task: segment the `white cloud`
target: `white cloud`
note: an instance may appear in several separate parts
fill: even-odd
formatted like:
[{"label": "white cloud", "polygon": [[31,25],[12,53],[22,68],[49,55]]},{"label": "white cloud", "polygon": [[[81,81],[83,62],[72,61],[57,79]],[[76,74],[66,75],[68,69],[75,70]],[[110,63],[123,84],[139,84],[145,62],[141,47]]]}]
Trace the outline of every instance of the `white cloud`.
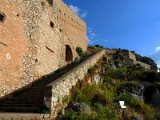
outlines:
[{"label": "white cloud", "polygon": [[102,41],[106,42],[111,41],[107,39],[101,40],[101,37],[100,39],[96,33],[95,33],[93,28],[88,27],[87,30],[88,38],[87,36],[89,44],[98,44]]},{"label": "white cloud", "polygon": [[69,6],[75,13],[79,15],[79,14],[81,10],[81,8],[80,10],[77,6],[69,5]]},{"label": "white cloud", "polygon": [[80,17],[82,18],[86,18],[87,14],[87,12],[85,12],[81,14]]},{"label": "white cloud", "polygon": [[91,33],[92,36],[95,36],[95,33]]},{"label": "white cloud", "polygon": [[156,52],[160,52],[160,46],[159,46],[155,48]]},{"label": "white cloud", "polygon": [[87,35],[87,39],[89,44],[93,44],[93,42]]},{"label": "white cloud", "polygon": [[159,46],[155,48],[155,52],[149,55],[148,57],[152,58],[156,63],[158,68],[160,68],[160,46]]},{"label": "white cloud", "polygon": [[87,31],[90,37],[94,38],[96,34],[94,32],[92,28],[88,28]]},{"label": "white cloud", "polygon": [[88,40],[89,44],[92,44],[96,42],[95,38],[96,36],[96,34],[95,34],[93,29],[89,27],[87,29],[88,36]]},{"label": "white cloud", "polygon": [[86,11],[82,11],[81,9],[76,6],[72,5],[69,5],[69,6],[76,14],[82,18],[86,18],[87,14],[87,12]]},{"label": "white cloud", "polygon": [[103,41],[108,42],[110,40],[105,40]]}]

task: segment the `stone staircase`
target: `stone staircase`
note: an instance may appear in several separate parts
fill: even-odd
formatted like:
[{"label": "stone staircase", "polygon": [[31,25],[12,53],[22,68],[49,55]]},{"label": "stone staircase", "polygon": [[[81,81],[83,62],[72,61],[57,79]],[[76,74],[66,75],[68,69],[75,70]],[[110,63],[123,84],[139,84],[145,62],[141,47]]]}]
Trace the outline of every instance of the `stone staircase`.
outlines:
[{"label": "stone staircase", "polygon": [[[47,83],[45,82],[41,82],[37,84],[32,86],[33,87],[26,88],[26,89],[19,92],[15,93],[12,95],[3,100],[0,101],[0,112],[26,112],[37,113],[41,112],[41,108],[43,107],[43,101],[44,91],[43,87],[44,88]],[[42,86],[43,84],[44,86]]]},{"label": "stone staircase", "polygon": [[60,71],[53,74],[54,75],[49,75],[40,80],[38,80],[31,85],[27,86],[21,90],[17,91],[6,97],[2,99],[1,97],[0,99],[0,112],[3,113],[9,112],[26,113],[42,113],[47,110],[44,106],[43,100],[44,102],[44,96],[45,86],[47,85],[61,76],[75,67],[86,59],[88,58],[86,58],[81,61],[80,62],[71,64],[65,67],[61,70]]}]

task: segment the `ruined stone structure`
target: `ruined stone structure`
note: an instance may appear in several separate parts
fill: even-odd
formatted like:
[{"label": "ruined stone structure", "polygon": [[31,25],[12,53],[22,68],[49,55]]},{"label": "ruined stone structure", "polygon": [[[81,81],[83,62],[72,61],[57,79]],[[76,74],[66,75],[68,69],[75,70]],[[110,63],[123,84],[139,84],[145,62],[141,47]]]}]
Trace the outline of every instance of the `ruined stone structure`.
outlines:
[{"label": "ruined stone structure", "polygon": [[81,47],[85,52],[87,48],[86,26],[85,22],[78,17],[62,0],[0,0],[0,62],[0,96],[3,96],[36,80],[40,78],[41,76],[46,75],[73,61],[77,56],[76,47]]},{"label": "ruined stone structure", "polygon": [[135,54],[134,54],[130,51],[125,51],[123,52],[127,58],[134,62],[135,60],[136,62],[136,59]]},{"label": "ruined stone structure", "polygon": [[136,58],[135,54],[130,51],[124,51],[124,55],[135,64],[139,64],[140,65],[146,69],[151,69],[151,66],[142,62],[136,60]]}]

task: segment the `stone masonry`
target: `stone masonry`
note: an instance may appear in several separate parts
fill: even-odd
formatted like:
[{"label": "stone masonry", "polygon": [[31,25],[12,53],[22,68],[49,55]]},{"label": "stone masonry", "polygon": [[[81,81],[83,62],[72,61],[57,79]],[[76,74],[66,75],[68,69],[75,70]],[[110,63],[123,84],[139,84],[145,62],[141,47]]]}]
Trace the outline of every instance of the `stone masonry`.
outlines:
[{"label": "stone masonry", "polygon": [[151,66],[142,62],[136,60],[136,58],[135,54],[130,51],[124,51],[125,56],[129,59],[135,64],[139,64],[140,65],[146,69],[151,69]]},{"label": "stone masonry", "polygon": [[90,69],[92,67],[105,55],[106,51],[107,50],[102,50],[96,54],[92,56],[88,59],[76,67],[72,70],[65,74],[63,76],[59,78],[55,81],[46,86],[45,96],[44,98],[44,102],[47,108],[49,108],[51,110],[51,114],[54,116],[58,110],[58,106],[64,103],[62,103],[62,102],[65,97],[69,96],[72,88],[74,86],[80,81],[84,80],[85,75],[88,73],[88,69]]},{"label": "stone masonry", "polygon": [[76,47],[81,47],[85,51],[87,50],[86,23],[81,19],[61,0],[0,0],[0,62],[0,97],[4,96],[38,79],[42,76],[46,75],[73,61],[77,56]]}]

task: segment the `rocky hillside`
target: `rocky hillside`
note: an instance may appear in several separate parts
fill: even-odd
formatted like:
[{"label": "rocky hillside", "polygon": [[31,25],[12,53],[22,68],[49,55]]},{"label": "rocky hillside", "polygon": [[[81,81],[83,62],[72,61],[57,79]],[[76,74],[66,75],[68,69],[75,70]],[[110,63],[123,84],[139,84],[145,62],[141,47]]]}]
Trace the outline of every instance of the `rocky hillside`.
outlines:
[{"label": "rocky hillside", "polygon": [[[71,94],[69,99],[64,99],[63,103],[67,103],[67,107],[60,112],[57,117],[57,120],[160,120],[160,74],[154,71],[153,67],[149,70],[144,69],[143,67],[138,64],[135,64],[130,60],[119,50],[113,50],[107,49],[107,54],[94,67],[89,70],[84,82],[79,82],[76,87],[74,87]],[[127,108],[123,110],[120,106],[119,101],[124,101]],[[144,58],[140,54],[139,57]],[[147,58],[147,60],[151,60]]]}]

